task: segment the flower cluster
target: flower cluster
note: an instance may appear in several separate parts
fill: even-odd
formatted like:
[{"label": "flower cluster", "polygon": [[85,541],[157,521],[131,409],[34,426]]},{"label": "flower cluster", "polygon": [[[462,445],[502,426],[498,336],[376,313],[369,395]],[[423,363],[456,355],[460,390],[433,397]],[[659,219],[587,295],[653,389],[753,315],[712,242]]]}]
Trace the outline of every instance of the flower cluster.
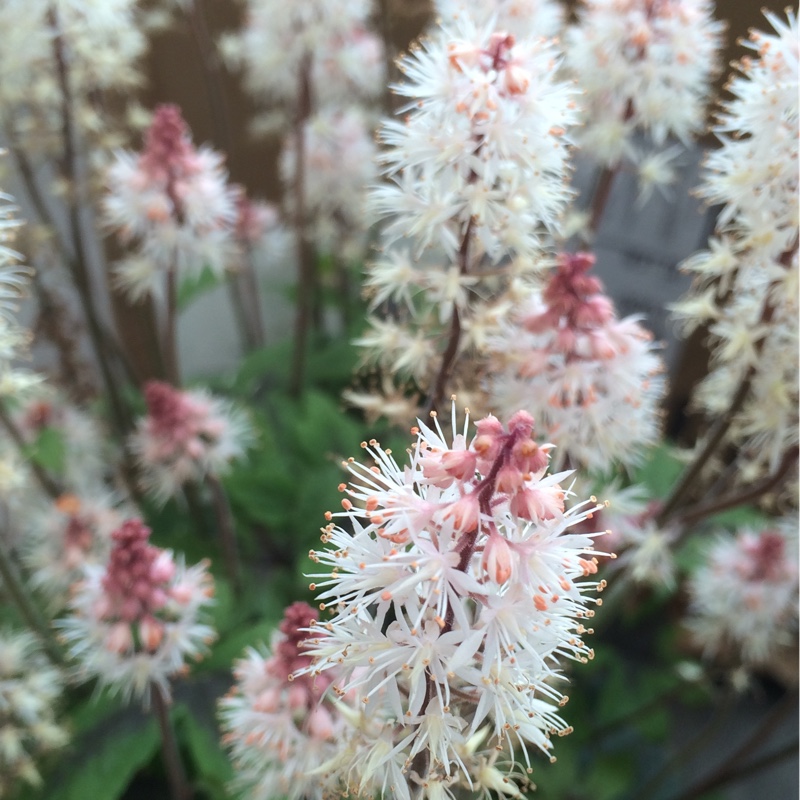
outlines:
[{"label": "flower cluster", "polygon": [[[61,83],[65,79],[69,88],[73,121],[87,149],[87,161],[94,166],[107,161],[109,151],[124,141],[130,128],[137,128],[142,111],[133,98],[133,91],[143,82],[139,67],[147,46],[144,29],[144,14],[135,0],[104,0],[37,2],[11,0],[0,7],[0,34],[4,43],[0,57],[0,73],[4,76],[0,90],[0,119],[14,149],[60,157],[63,144],[59,138],[63,123]],[[125,103],[108,102],[119,92],[125,94]]]},{"label": "flower cluster", "polygon": [[104,442],[105,432],[98,420],[85,410],[78,407],[50,383],[43,382],[17,399],[17,407],[12,417],[21,434],[28,444],[33,445],[43,436],[54,435],[60,439],[64,455],[62,469],[65,481],[72,491],[90,491],[101,485],[109,470],[108,449]]},{"label": "flower cluster", "polygon": [[117,266],[118,281],[134,298],[149,294],[161,295],[165,290],[165,278],[174,280],[199,273],[205,266],[221,273],[230,255],[236,218],[236,191],[227,185],[222,155],[208,148],[195,149],[178,106],[162,105],[157,108],[146,137],[144,150],[139,154],[121,151],[107,173],[107,194],[104,200],[105,222],[115,231],[123,244],[134,243],[137,251]]},{"label": "flower cluster", "polygon": [[[324,108],[307,120],[303,127],[304,169],[303,187],[308,234],[319,251],[333,254],[346,261],[360,257],[366,249],[366,205],[365,188],[377,182],[378,174],[375,162],[376,148],[366,112],[356,106],[344,109]],[[296,141],[287,137],[280,161],[280,174],[286,189],[287,214],[294,215],[293,207],[296,201],[294,184],[297,167]]]},{"label": "flower cluster", "polygon": [[637,462],[645,449],[657,441],[659,434],[658,404],[663,394],[662,364],[652,343],[652,335],[634,318],[617,319],[611,300],[602,293],[602,283],[589,272],[595,260],[591,253],[561,254],[559,263],[542,292],[531,291],[506,324],[501,335],[492,340],[492,373],[487,382],[489,405],[505,415],[518,406],[526,408],[539,420],[557,446],[556,457],[558,465],[568,461],[595,471],[606,471],[615,461],[627,465]]},{"label": "flower cluster", "polygon": [[[343,511],[327,514],[330,524],[322,530],[325,549],[311,552],[312,559],[327,570],[313,575],[321,602],[334,616],[313,626],[308,648],[315,662],[295,675],[334,676],[332,691],[341,696],[357,692],[360,712],[337,756],[324,766],[344,779],[351,792],[384,792],[408,800],[414,782],[425,788],[426,797],[442,797],[458,785],[516,794],[521,774],[515,756],[530,767],[529,746],[550,754],[550,734],[570,732],[557,710],[566,701],[554,682],[562,677],[557,665],[561,657],[583,662],[593,654],[581,637],[590,632],[582,624],[594,615],[587,594],[600,589],[592,534],[569,531],[599,508],[593,499],[565,509],[564,473],[548,475],[549,448],[533,441],[534,420],[525,412],[514,413],[506,428],[493,416],[477,421],[475,438],[468,440],[468,418],[458,434],[453,408],[453,443],[448,443],[437,419],[433,429],[419,422],[409,464],[402,466],[375,441],[362,445],[374,463],[366,466],[351,459],[344,464],[353,477],[349,485],[341,484]],[[335,517],[348,523],[349,531],[334,522]]]},{"label": "flower cluster", "polygon": [[69,587],[80,579],[87,564],[104,564],[111,548],[111,535],[123,522],[122,512],[115,508],[109,497],[103,496],[64,494],[57,499],[34,509],[25,518],[25,536],[21,543],[22,554],[30,573],[30,583],[50,599],[52,606],[57,609],[66,607]]},{"label": "flower cluster", "polygon": [[26,292],[30,277],[30,270],[20,264],[22,256],[11,247],[21,224],[16,217],[17,208],[13,203],[13,198],[0,191],[0,396],[14,395],[36,383],[36,377],[15,367],[13,362],[23,354],[28,342],[28,336],[15,317],[20,297]]},{"label": "flower cluster", "polygon": [[207,475],[218,476],[227,472],[231,462],[243,454],[249,438],[249,426],[243,413],[225,402],[202,391],[181,391],[164,382],[152,381],[145,386],[145,396],[148,412],[139,422],[130,444],[141,468],[143,487],[157,498],[163,501],[174,495],[188,482],[201,482]]},{"label": "flower cluster", "polygon": [[577,23],[568,29],[565,39],[566,67],[584,91],[585,126],[578,141],[588,155],[608,167],[615,167],[622,159],[643,160],[634,147],[634,133],[647,133],[660,148],[671,135],[686,143],[705,126],[706,106],[717,67],[723,24],[713,19],[713,3],[709,0],[584,0]]},{"label": "flower cluster", "polygon": [[0,634],[0,797],[6,797],[19,779],[33,785],[40,785],[42,780],[33,761],[48,752],[64,746],[68,740],[67,732],[55,722],[55,706],[62,689],[62,674],[50,665],[31,633],[15,633],[3,630]]},{"label": "flower cluster", "polygon": [[796,642],[798,590],[798,534],[797,519],[787,519],[781,525],[760,531],[740,530],[734,535],[721,536],[708,552],[706,563],[693,575],[689,585],[690,607],[689,627],[699,645],[710,655],[731,654],[730,649],[746,663],[764,664],[782,647]]},{"label": "flower cluster", "polygon": [[693,255],[682,267],[696,275],[692,292],[675,309],[688,332],[705,323],[709,326],[713,369],[696,394],[696,402],[711,415],[725,414],[736,392],[746,391],[744,403],[734,418],[728,439],[745,449],[745,479],[776,469],[784,454],[798,443],[798,162],[797,129],[799,115],[797,21],[791,11],[786,22],[768,13],[775,35],[753,32],[749,44],[759,58],[744,58],[728,88],[734,99],[725,106],[715,131],[723,146],[709,156],[702,194],[715,203],[724,204],[717,223],[717,236],[710,241],[709,249]]},{"label": "flower cluster", "polygon": [[[376,311],[388,303],[394,312],[390,320],[373,316],[370,330],[358,343],[365,348],[365,361],[418,386],[440,400],[449,375],[431,375],[436,363],[446,363],[445,373],[481,346],[508,304],[504,295],[516,278],[542,266],[536,263],[568,200],[568,130],[577,119],[574,88],[553,78],[560,57],[550,40],[517,39],[511,33],[488,26],[480,27],[464,12],[399,62],[406,79],[395,91],[409,100],[402,121],[385,121],[380,136],[386,148],[380,157],[390,181],[372,191],[371,203],[377,214],[386,218],[380,257],[370,266],[367,281]],[[451,382],[463,397],[475,388],[455,377]],[[370,405],[369,396],[359,404]]]},{"label": "flower cluster", "polygon": [[249,790],[248,796],[254,800],[283,797],[295,800],[302,798],[322,798],[336,782],[335,778],[318,769],[336,754],[345,721],[337,708],[341,704],[325,693],[333,677],[333,673],[313,678],[306,673],[294,678],[295,673],[309,666],[311,659],[303,649],[309,635],[307,629],[319,619],[319,612],[302,602],[296,602],[285,610],[284,617],[272,640],[269,653],[261,653],[251,648],[233,668],[237,684],[221,702],[220,707],[225,743],[229,748],[237,770],[237,783]]},{"label": "flower cluster", "polygon": [[246,87],[256,98],[279,101],[293,107],[307,91],[313,107],[351,103],[354,96],[365,98],[378,96],[383,88],[383,47],[381,41],[366,28],[370,10],[370,0],[306,0],[288,5],[277,0],[249,0],[245,27],[241,32],[222,39],[222,50],[230,64],[244,66]]},{"label": "flower cluster", "polygon": [[71,657],[78,662],[80,675],[84,680],[97,676],[101,683],[129,698],[133,696],[149,703],[151,688],[169,696],[169,679],[184,670],[186,658],[201,658],[214,636],[213,629],[200,620],[201,613],[213,596],[213,582],[206,562],[188,568],[170,552],[149,544],[150,531],[139,519],[125,521],[112,535],[113,544],[107,567],[88,566],[84,580],[76,585],[70,606],[71,615],[59,623]]}]

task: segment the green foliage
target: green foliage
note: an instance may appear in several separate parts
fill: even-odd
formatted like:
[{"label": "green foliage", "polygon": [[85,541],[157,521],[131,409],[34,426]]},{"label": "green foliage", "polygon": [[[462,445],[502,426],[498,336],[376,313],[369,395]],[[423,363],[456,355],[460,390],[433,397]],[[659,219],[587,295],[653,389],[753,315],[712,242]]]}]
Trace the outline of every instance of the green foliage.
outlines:
[{"label": "green foliage", "polygon": [[55,428],[49,427],[44,427],[39,432],[35,440],[28,446],[26,455],[32,460],[49,472],[60,475],[64,472],[66,456],[66,446],[61,432]]},{"label": "green foliage", "polygon": [[177,305],[178,311],[184,311],[195,300],[223,283],[226,279],[224,275],[219,275],[213,271],[207,266],[195,276],[188,277],[181,281],[180,285],[177,292]]},{"label": "green foliage", "polygon": [[43,800],[117,800],[122,797],[136,773],[152,760],[158,750],[160,740],[155,720],[131,709],[125,709],[104,717],[96,724],[85,729],[76,739],[67,758],[63,758],[54,775],[49,776]]},{"label": "green foliage", "polygon": [[648,488],[653,498],[665,498],[682,472],[684,467],[683,463],[679,458],[674,447],[668,443],[664,442],[649,451],[641,467],[633,473],[633,483],[642,484]]}]

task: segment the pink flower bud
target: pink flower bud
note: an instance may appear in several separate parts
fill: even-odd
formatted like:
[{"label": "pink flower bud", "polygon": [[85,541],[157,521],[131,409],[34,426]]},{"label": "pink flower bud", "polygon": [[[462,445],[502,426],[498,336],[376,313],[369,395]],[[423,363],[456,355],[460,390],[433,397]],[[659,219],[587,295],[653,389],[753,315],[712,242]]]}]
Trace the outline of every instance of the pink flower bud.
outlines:
[{"label": "pink flower bud", "polygon": [[164,634],[164,628],[162,624],[152,616],[147,616],[139,623],[139,633],[142,643],[146,650],[152,653],[156,651],[162,642]]},{"label": "pink flower bud", "polygon": [[531,75],[527,70],[517,65],[509,64],[504,75],[504,81],[505,87],[509,94],[524,94],[528,90],[531,80]]},{"label": "pink flower bud", "polygon": [[534,427],[534,419],[527,411],[521,410],[515,413],[508,421],[508,428],[509,432],[518,432],[523,436],[528,437],[532,434]]},{"label": "pink flower bud", "polygon": [[474,477],[476,468],[477,458],[474,452],[465,450],[463,451],[448,451],[443,454],[441,460],[442,466],[446,473],[460,481],[470,480]]},{"label": "pink flower bud", "polygon": [[293,710],[301,709],[306,707],[308,700],[308,692],[305,686],[299,682],[293,682],[288,689],[288,705]]},{"label": "pink flower bud", "polygon": [[253,707],[255,711],[265,713],[273,713],[278,709],[280,698],[280,693],[278,689],[274,687],[265,690],[258,695],[254,702]]},{"label": "pink flower bud", "polygon": [[536,522],[553,518],[564,510],[563,495],[559,487],[542,489],[533,489],[527,488],[520,492],[512,498],[510,506],[512,513],[521,518]]},{"label": "pink flower bud", "polygon": [[152,566],[150,574],[153,582],[159,583],[168,582],[173,578],[176,569],[171,553],[167,551],[161,551]]},{"label": "pink flower bud", "polygon": [[478,526],[480,515],[480,510],[478,497],[474,492],[463,496],[458,500],[447,507],[444,514],[444,518],[446,519],[452,516],[455,529],[464,532],[470,532],[475,530]]},{"label": "pink flower bud", "polygon": [[512,553],[508,541],[498,534],[492,534],[485,546],[482,559],[482,565],[491,580],[498,584],[504,583],[512,576]]},{"label": "pink flower bud", "polygon": [[512,494],[518,490],[522,486],[524,481],[522,471],[515,466],[506,463],[498,472],[496,483],[496,490],[501,493]]},{"label": "pink flower bud", "polygon": [[523,472],[528,473],[537,474],[547,467],[549,460],[547,450],[541,447],[534,441],[530,439],[526,439],[515,443],[512,453],[517,468]]},{"label": "pink flower bud", "polygon": [[324,740],[332,738],[334,731],[333,720],[331,714],[327,709],[320,705],[315,708],[310,714],[308,719],[309,731],[312,737],[319,740]]},{"label": "pink flower bud", "polygon": [[181,605],[189,603],[193,595],[192,587],[184,583],[185,584],[179,584],[173,587],[170,591],[170,595],[175,601]]},{"label": "pink flower bud", "polygon": [[114,653],[122,655],[131,650],[133,646],[133,639],[129,624],[122,622],[118,622],[111,626],[106,634],[105,645],[107,650]]}]

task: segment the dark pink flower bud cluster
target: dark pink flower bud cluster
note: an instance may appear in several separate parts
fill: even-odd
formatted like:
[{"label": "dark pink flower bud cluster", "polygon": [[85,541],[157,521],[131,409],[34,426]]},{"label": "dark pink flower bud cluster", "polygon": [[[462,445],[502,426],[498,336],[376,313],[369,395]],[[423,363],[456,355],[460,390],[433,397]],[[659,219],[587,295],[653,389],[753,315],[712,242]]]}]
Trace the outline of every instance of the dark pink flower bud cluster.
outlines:
[{"label": "dark pink flower bud cluster", "polygon": [[235,227],[236,237],[239,241],[252,245],[260,241],[266,232],[275,228],[280,224],[280,218],[278,210],[275,206],[267,203],[252,200],[247,195],[244,187],[235,187],[239,190],[236,199],[236,220]]},{"label": "dark pink flower bud cluster", "polygon": [[151,125],[145,136],[145,146],[140,158],[140,167],[157,181],[194,169],[195,152],[186,123],[178,106],[164,103],[156,108]]},{"label": "dark pink flower bud cluster", "polygon": [[199,459],[204,455],[210,444],[214,443],[222,435],[225,423],[212,415],[210,406],[195,395],[181,391],[164,382],[152,381],[145,386],[145,399],[148,410],[146,425],[147,431],[153,440],[153,446],[158,452],[151,453],[154,459],[166,459],[180,455],[186,455],[194,459]]},{"label": "dark pink flower bud cluster", "polygon": [[742,559],[737,566],[742,578],[755,582],[784,581],[786,574],[786,537],[776,530],[765,530],[760,532],[757,538],[749,538],[743,542],[742,549],[748,559]]},{"label": "dark pink flower bud cluster", "polygon": [[567,253],[561,254],[558,266],[543,293],[543,298],[548,307],[545,312],[528,317],[524,322],[525,327],[532,332],[536,333],[555,328],[565,329],[565,332],[585,329],[605,325],[614,318],[614,310],[611,301],[604,295],[602,282],[595,276],[588,274],[595,262],[594,254],[581,252],[575,254]]},{"label": "dark pink flower bud cluster", "polygon": [[457,482],[460,497],[443,508],[443,519],[452,519],[455,529],[464,534],[457,545],[465,565],[471,556],[480,532],[489,536],[483,551],[483,566],[490,578],[499,583],[505,582],[512,574],[512,546],[500,533],[494,518],[497,507],[503,506],[519,519],[536,523],[564,513],[564,493],[560,486],[540,483],[549,464],[549,447],[538,445],[533,439],[535,427],[533,416],[520,410],[510,418],[506,429],[496,417],[490,416],[476,423],[477,432],[469,449],[435,450],[427,447],[420,461],[425,480],[432,485],[447,489]]},{"label": "dark pink flower bud cluster", "polygon": [[140,621],[163,607],[168,599],[166,586],[175,574],[175,566],[169,553],[149,544],[150,529],[137,519],[125,521],[112,535],[113,545],[105,576],[102,581],[107,606],[101,616],[106,619],[120,619],[127,622]]},{"label": "dark pink flower bud cluster", "polygon": [[313,677],[308,673],[295,677],[295,673],[302,671],[311,665],[312,659],[305,651],[305,646],[310,634],[308,629],[319,620],[319,612],[305,602],[298,601],[286,608],[279,629],[282,636],[274,648],[273,654],[265,663],[265,670],[283,684],[291,683],[288,700],[292,710],[310,710],[317,706],[320,698],[331,682],[329,676]]},{"label": "dark pink flower bud cluster", "polygon": [[140,646],[151,653],[157,650],[164,637],[164,623],[156,616],[171,597],[170,583],[174,577],[176,568],[170,553],[149,544],[150,529],[137,519],[125,521],[112,535],[113,546],[106,572],[101,582],[103,592],[95,608],[98,618],[111,623],[105,643],[112,652],[125,653],[136,647],[132,626],[136,626]]}]

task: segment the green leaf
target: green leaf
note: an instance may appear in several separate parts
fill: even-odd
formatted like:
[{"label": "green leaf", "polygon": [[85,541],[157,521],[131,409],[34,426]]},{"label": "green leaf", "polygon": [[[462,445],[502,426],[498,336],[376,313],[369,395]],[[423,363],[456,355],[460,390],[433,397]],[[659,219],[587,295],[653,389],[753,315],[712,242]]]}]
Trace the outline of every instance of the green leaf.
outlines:
[{"label": "green leaf", "polygon": [[178,288],[176,305],[178,310],[182,311],[196,299],[203,294],[209,291],[222,283],[226,278],[213,272],[210,267],[206,266],[198,275],[184,279],[180,284]]},{"label": "green leaf", "polygon": [[625,792],[629,787],[634,774],[635,765],[633,759],[627,753],[618,753],[611,755],[605,755],[598,758],[586,778],[587,787],[591,788],[589,795],[594,800],[612,800],[624,796]]},{"label": "green leaf", "polygon": [[668,444],[664,443],[650,450],[645,462],[634,475],[634,483],[644,484],[650,491],[653,497],[662,498],[666,496],[685,467],[677,456],[675,448]]},{"label": "green leaf", "polygon": [[39,433],[35,441],[27,448],[29,457],[46,470],[60,475],[64,472],[66,453],[66,448],[62,434],[56,428],[44,427]]},{"label": "green leaf", "polygon": [[233,771],[230,761],[223,751],[220,742],[220,733],[213,720],[199,720],[187,705],[178,705],[173,713],[178,735],[188,750],[200,787],[214,800],[227,798],[226,785],[233,777]]},{"label": "green leaf", "polygon": [[47,800],[118,800],[123,794],[136,773],[152,759],[158,749],[160,738],[155,720],[130,709],[115,715],[88,731],[81,737],[69,758],[64,760],[62,768],[49,777]]}]

